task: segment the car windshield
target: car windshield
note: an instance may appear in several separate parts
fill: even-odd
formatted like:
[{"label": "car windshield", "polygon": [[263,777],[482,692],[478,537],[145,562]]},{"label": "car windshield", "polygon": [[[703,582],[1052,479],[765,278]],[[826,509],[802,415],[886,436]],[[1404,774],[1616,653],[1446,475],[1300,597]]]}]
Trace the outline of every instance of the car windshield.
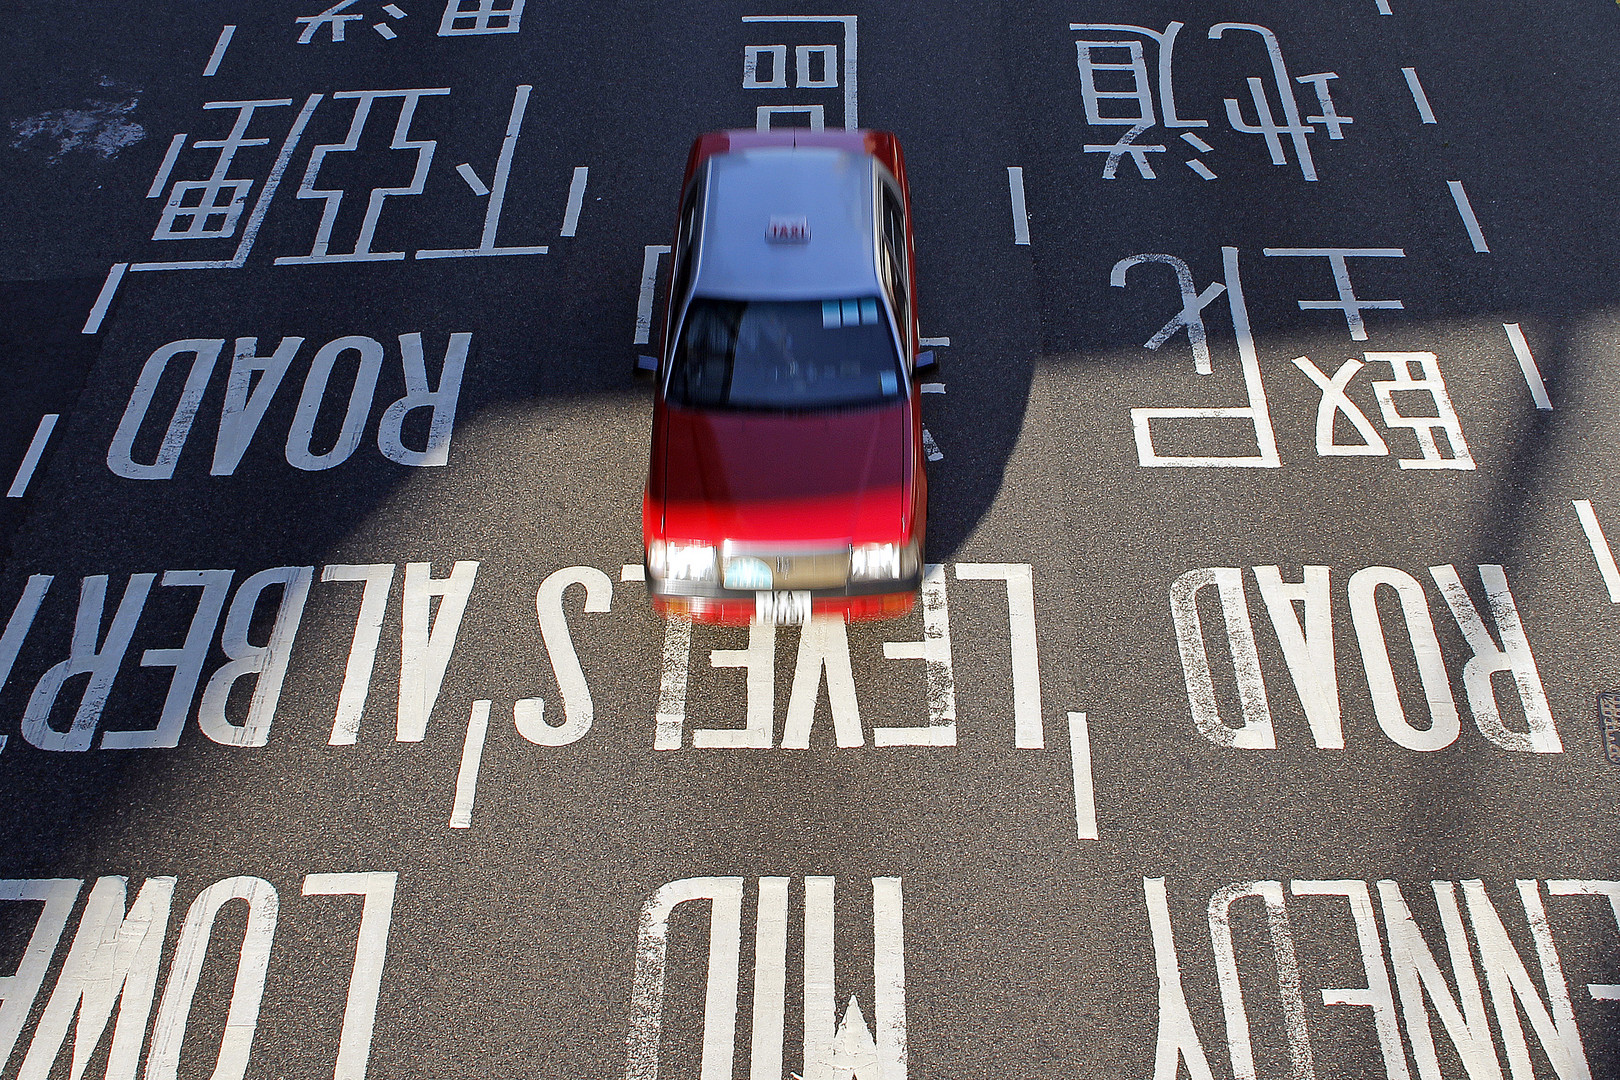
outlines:
[{"label": "car windshield", "polygon": [[669,401],[684,406],[748,409],[817,409],[876,404],[900,396],[902,379],[890,325],[876,297],[805,301],[735,301],[697,297],[691,301],[676,347],[667,395]]}]

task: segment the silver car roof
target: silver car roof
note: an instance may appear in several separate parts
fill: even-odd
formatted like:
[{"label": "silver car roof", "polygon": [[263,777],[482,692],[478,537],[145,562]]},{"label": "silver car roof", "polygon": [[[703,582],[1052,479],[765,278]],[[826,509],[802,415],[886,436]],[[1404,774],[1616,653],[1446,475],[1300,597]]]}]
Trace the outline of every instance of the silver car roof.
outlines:
[{"label": "silver car roof", "polygon": [[[704,204],[704,222],[694,275],[692,293],[726,299],[819,299],[881,293],[876,260],[875,167],[871,156],[828,148],[771,147],[730,152],[710,158]],[[772,218],[805,219],[809,232],[808,242],[773,242],[766,238]]]}]

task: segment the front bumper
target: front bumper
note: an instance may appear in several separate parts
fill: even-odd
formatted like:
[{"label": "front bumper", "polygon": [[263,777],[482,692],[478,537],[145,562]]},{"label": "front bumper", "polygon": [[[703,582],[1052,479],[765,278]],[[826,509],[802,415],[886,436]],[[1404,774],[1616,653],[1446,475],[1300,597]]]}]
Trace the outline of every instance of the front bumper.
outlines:
[{"label": "front bumper", "polygon": [[[667,617],[679,617],[706,624],[745,625],[755,620],[756,596],[754,591],[731,590],[711,584],[659,581],[647,575],[647,583],[654,610]],[[812,615],[841,617],[849,621],[867,621],[902,617],[914,608],[922,578],[920,570],[910,579],[851,584],[841,588],[809,590]]]}]

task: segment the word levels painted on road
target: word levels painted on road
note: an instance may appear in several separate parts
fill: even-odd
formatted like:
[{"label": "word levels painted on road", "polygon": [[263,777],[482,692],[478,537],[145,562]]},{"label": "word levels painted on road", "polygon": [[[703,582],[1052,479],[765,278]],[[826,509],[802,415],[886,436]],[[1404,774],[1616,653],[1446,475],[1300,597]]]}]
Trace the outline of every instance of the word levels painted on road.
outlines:
[{"label": "word levels painted on road", "polygon": [[[131,901],[126,876],[100,876],[80,909],[77,901],[86,882],[72,878],[0,880],[0,904],[41,904],[14,974],[0,980],[0,1071],[14,1054],[74,910],[79,907],[79,921],[57,979],[29,1039],[17,1080],[44,1080],[52,1074],[72,1031],[71,1076],[80,1077],[102,1041],[116,1004],[117,1014],[103,1076],[109,1080],[174,1080],[177,1076],[199,983],[221,984],[224,975],[207,969],[235,962],[222,1040],[216,1052],[193,1046],[186,1056],[213,1055],[213,1080],[242,1080],[248,1070],[277,929],[283,915],[282,900],[272,883],[256,876],[233,876],[203,888],[191,901],[176,936],[169,931],[177,878],[147,877]],[[360,897],[356,943],[336,1054],[335,1080],[365,1080],[383,974],[397,879],[394,872],[310,873],[302,879],[301,897]],[[245,905],[246,924],[238,950],[215,938],[215,926],[222,911],[234,922],[235,901]],[[165,953],[170,957],[154,1019],[149,1020]],[[293,917],[324,900],[296,900],[287,905]]]},{"label": "word levels painted on road", "polygon": [[[1520,925],[1479,879],[1403,886],[1394,881],[1312,880],[1239,882],[1218,889],[1207,899],[1207,922],[1233,1080],[1257,1080],[1256,1041],[1250,1024],[1262,1000],[1269,1016],[1281,1015],[1281,1046],[1259,1046],[1266,1056],[1286,1056],[1294,1080],[1315,1080],[1319,1066],[1309,1027],[1328,1021],[1304,992],[1314,972],[1301,956],[1316,953],[1323,968],[1340,968],[1337,957],[1358,957],[1365,985],[1320,989],[1322,1006],[1364,1008],[1363,1046],[1376,1046],[1389,1080],[1411,1080],[1410,1059],[1422,1080],[1465,1074],[1469,1080],[1503,1080],[1502,1052],[1513,1080],[1542,1075],[1531,1058],[1533,1049],[1559,1080],[1590,1080],[1591,1070],[1548,912],[1547,896],[1556,899],[1554,915],[1598,921],[1589,898],[1606,899],[1620,930],[1620,881],[1562,879],[1515,882],[1524,922]],[[1179,958],[1165,878],[1142,879],[1158,982],[1158,1024],[1154,1052],[1153,1080],[1173,1080],[1184,1071],[1193,1080],[1212,1080],[1214,1074],[1202,1036],[1186,997],[1189,984],[1201,993],[1210,976]],[[1338,924],[1332,941],[1301,939],[1290,916],[1308,909],[1311,927]],[[1270,963],[1246,970],[1238,943],[1267,940]],[[1585,986],[1591,1001],[1620,1001],[1620,987],[1606,981]],[[1340,1076],[1350,1045],[1335,1044],[1325,1073]],[[1514,937],[1528,933],[1541,986]],[[1431,892],[1438,928],[1420,893]],[[1442,937],[1450,971],[1435,954]]]},{"label": "word levels painted on road", "polygon": [[[800,1067],[790,1071],[802,1080],[903,1080],[907,1075],[907,1034],[902,880],[898,877],[871,878],[872,950],[871,1024],[857,994],[851,994],[839,1017],[840,995],[835,968],[835,877],[809,875],[797,887],[789,877],[760,877],[757,886],[749,1077],[753,1080],[780,1080],[784,1075],[784,1034],[787,998],[789,905],[793,890],[802,897],[803,1052]],[[626,1080],[657,1080],[669,968],[681,959],[670,955],[670,923],[683,905],[707,902],[709,919],[699,1080],[731,1080],[734,1070],[745,882],[743,877],[697,877],[668,882],[651,895],[642,909],[636,934],[634,976],[627,1041]]]},{"label": "word levels painted on road", "polygon": [[[140,480],[172,480],[203,404],[217,384],[213,377],[228,343],[225,338],[173,340],[152,352],[139,373],[106,454],[107,467],[118,476]],[[331,340],[311,354],[284,443],[286,463],[303,471],[324,471],[347,462],[359,447],[369,422],[388,351],[375,337],[350,335]],[[413,467],[442,466],[448,463],[455,417],[472,334],[450,333],[435,385],[430,381],[422,333],[398,335],[399,361],[407,394],[387,405],[376,425],[376,444],[386,459]],[[261,355],[257,337],[237,337],[231,350],[209,473],[215,476],[234,476],[296,359],[307,353],[303,337],[283,337],[268,355]],[[335,441],[325,448],[315,446],[317,424],[326,429],[322,414],[342,410]],[[154,404],[167,377],[171,387],[182,370],[184,382],[172,407],[154,416]],[[408,445],[404,427],[421,410],[426,410],[426,432],[419,446]]]},{"label": "word levels painted on road", "polygon": [[[1462,733],[1460,716],[1424,586],[1414,576],[1398,568],[1372,566],[1350,575],[1346,592],[1373,711],[1384,734],[1397,745],[1416,751],[1436,751],[1454,744]],[[1194,727],[1213,744],[1240,749],[1275,749],[1277,742],[1242,570],[1231,566],[1187,570],[1169,586],[1170,606]],[[1563,750],[1525,629],[1502,566],[1486,564],[1477,568],[1486,604],[1477,606],[1457,567],[1436,565],[1427,571],[1470,650],[1462,671],[1466,698],[1474,725],[1489,742],[1508,752],[1559,753]],[[1345,746],[1333,623],[1333,597],[1328,566],[1303,566],[1301,582],[1285,582],[1276,565],[1251,568],[1316,747],[1341,750]],[[1229,651],[1242,722],[1235,727],[1220,717],[1199,598],[1207,589],[1216,593],[1225,647]],[[1387,637],[1392,631],[1404,637],[1414,658],[1418,686],[1402,686],[1395,676]],[[1509,673],[1523,715],[1524,731],[1504,721],[1492,676]],[[1398,602],[1400,624],[1391,627],[1379,605],[1379,589]],[[1407,707],[1422,701],[1427,723],[1415,722]]]}]

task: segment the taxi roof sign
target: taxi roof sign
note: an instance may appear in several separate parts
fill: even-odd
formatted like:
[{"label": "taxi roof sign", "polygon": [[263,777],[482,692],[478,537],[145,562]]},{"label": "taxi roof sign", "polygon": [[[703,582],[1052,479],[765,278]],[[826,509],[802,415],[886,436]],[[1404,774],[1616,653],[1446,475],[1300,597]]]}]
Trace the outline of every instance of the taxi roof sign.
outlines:
[{"label": "taxi roof sign", "polygon": [[766,231],[766,241],[774,243],[807,243],[810,238],[810,230],[807,216],[771,216]]}]

